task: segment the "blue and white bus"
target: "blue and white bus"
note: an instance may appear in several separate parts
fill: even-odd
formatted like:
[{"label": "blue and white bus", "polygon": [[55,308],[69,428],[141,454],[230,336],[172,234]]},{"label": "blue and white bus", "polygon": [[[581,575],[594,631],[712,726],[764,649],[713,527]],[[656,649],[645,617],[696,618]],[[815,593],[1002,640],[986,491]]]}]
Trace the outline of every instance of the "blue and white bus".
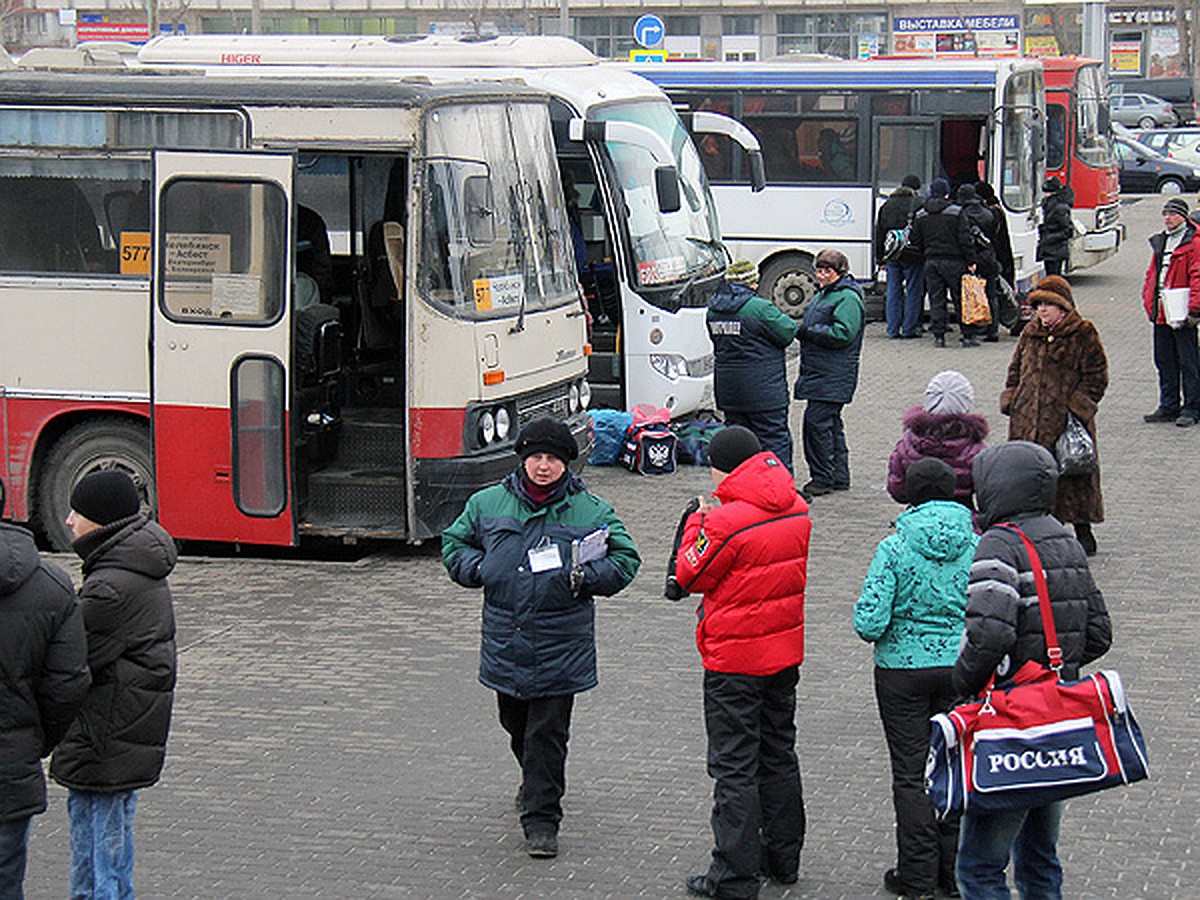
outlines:
[{"label": "blue and white bus", "polygon": [[985,180],[992,184],[1006,211],[1016,265],[1017,290],[1027,290],[1039,275],[1036,247],[1045,151],[1045,111],[1042,63],[1029,59],[915,60],[851,61],[805,57],[764,63],[672,62],[635,66],[636,71],[661,86],[680,108],[716,111],[736,118],[757,136],[763,152],[768,188],[753,195],[745,188],[750,172],[736,145],[695,135],[717,205],[723,239],[733,256],[756,260],[762,271],[761,290],[786,310],[796,315],[817,288],[811,265],[817,251],[830,245],[845,252],[858,279],[870,280],[875,270],[872,248],[874,215],[884,199],[911,172],[926,184],[939,175],[955,184]]}]

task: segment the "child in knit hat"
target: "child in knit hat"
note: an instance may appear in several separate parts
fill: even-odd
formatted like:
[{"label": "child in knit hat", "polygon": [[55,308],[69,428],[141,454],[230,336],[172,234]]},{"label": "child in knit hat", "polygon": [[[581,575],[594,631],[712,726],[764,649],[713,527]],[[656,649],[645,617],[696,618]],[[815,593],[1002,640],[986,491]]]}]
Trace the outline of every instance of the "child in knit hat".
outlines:
[{"label": "child in knit hat", "polygon": [[928,384],[923,405],[910,408],[903,417],[904,431],[889,459],[887,485],[888,492],[898,503],[907,504],[913,502],[907,491],[906,476],[909,467],[922,457],[932,457],[944,461],[955,471],[956,479],[955,500],[971,508],[973,488],[971,467],[974,457],[986,447],[984,440],[990,431],[985,417],[972,413],[974,394],[972,383],[961,372],[946,370],[935,375]]}]

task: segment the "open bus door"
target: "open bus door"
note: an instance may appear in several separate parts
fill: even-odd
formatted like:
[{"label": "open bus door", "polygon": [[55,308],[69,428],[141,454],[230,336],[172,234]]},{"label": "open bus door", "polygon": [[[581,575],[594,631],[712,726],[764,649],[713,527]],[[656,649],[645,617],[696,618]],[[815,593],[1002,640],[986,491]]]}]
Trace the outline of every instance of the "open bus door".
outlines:
[{"label": "open bus door", "polygon": [[901,184],[903,178],[911,173],[917,175],[925,186],[939,173],[939,130],[937,121],[929,118],[892,116],[873,118],[872,146],[876,148],[872,177],[873,191],[876,198],[876,211],[888,194]]},{"label": "open bus door", "polygon": [[151,337],[151,396],[159,520],[176,537],[281,545],[293,544],[293,516],[289,497],[288,406],[293,174],[295,162],[291,155],[161,152],[154,154],[156,196],[153,243],[153,307]]}]

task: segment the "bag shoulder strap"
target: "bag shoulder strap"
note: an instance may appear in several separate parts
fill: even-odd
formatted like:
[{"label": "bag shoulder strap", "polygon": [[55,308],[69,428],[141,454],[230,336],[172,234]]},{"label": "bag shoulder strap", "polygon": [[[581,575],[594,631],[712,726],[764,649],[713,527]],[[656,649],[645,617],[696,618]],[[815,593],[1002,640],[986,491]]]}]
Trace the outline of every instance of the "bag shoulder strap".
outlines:
[{"label": "bag shoulder strap", "polygon": [[1063,665],[1063,654],[1058,641],[1045,574],[1039,555],[1034,545],[1022,529],[1010,522],[1003,522],[997,526],[1017,534],[1025,547],[1033,575],[1038,596],[1039,606],[1047,647],[1047,653],[1050,667],[1056,674],[1060,673]]}]

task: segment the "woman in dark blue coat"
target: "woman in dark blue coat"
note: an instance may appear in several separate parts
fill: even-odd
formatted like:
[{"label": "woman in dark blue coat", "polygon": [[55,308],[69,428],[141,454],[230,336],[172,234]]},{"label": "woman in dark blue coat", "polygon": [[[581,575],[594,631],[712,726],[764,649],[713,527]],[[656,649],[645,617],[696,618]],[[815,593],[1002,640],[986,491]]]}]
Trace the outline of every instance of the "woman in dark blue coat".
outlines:
[{"label": "woman in dark blue coat", "polygon": [[521,465],[501,483],[470,496],[462,514],[443,532],[442,557],[451,579],[466,587],[484,589],[479,681],[497,692],[500,721],[523,773],[517,800],[530,857],[556,857],[573,695],[597,685],[593,595],[615,595],[632,580],[641,562],[633,541],[609,504],[589,492],[566,465],[578,456],[578,447],[567,425],[550,418],[538,418],[524,427],[515,446]]}]

